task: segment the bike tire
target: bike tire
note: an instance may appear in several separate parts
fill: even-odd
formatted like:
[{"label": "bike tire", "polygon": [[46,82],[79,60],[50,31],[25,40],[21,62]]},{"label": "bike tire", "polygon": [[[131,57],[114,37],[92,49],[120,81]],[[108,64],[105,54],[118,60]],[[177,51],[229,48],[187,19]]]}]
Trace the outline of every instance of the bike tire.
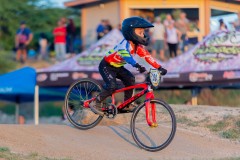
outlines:
[{"label": "bike tire", "polygon": [[86,108],[82,106],[84,101],[93,97],[100,93],[102,90],[101,84],[100,86],[99,83],[94,80],[86,78],[87,79],[82,79],[72,84],[69,88],[66,94],[65,99],[65,103],[64,111],[66,115],[67,118],[71,124],[77,128],[82,130],[86,130],[95,127],[102,120],[103,116],[98,115],[92,112],[90,108]]},{"label": "bike tire", "polygon": [[[134,112],[132,116],[130,125],[132,136],[137,145],[141,148],[148,151],[154,152],[159,151],[163,149],[169,145],[173,139],[175,135],[176,129],[176,118],[174,113],[172,109],[168,104],[161,100],[159,100],[153,99],[155,100],[150,100],[150,104],[155,103],[156,107],[157,116],[156,117],[158,121],[159,119],[158,125],[159,123],[158,127],[154,128],[149,127],[149,126],[146,121],[146,118],[144,120],[144,116],[146,117],[145,108],[145,103],[138,107]],[[158,143],[155,141],[162,141],[158,144],[155,143]],[[147,131],[144,131],[145,127]],[[165,133],[168,131],[170,133]],[[152,140],[156,138],[156,140]]]}]

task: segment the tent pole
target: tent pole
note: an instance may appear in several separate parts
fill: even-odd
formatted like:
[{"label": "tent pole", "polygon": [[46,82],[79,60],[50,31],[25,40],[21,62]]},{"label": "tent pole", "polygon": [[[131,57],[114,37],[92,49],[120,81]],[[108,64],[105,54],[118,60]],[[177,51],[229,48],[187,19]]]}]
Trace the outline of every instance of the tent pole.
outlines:
[{"label": "tent pole", "polygon": [[38,125],[39,123],[39,86],[37,85],[35,86],[34,101],[34,121],[35,125]]},{"label": "tent pole", "polygon": [[192,98],[191,102],[192,100],[192,105],[198,105],[197,99],[198,101],[197,97],[200,92],[200,89],[199,88],[195,88],[191,90]]},{"label": "tent pole", "polygon": [[18,124],[19,124],[19,103],[16,103],[15,110],[15,123]]}]

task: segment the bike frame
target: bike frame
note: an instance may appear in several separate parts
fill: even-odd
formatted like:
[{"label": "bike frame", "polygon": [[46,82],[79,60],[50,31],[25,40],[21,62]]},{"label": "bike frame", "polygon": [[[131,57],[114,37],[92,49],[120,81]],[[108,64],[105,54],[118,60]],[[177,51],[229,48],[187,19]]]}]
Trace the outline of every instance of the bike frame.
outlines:
[{"label": "bike frame", "polygon": [[[137,94],[127,100],[123,102],[118,106],[117,107],[118,109],[122,109],[127,105],[133,102],[145,94],[146,94],[146,97],[144,103],[145,103],[145,107],[146,119],[148,125],[152,127],[154,127],[155,124],[156,126],[156,108],[154,103],[150,104],[150,100],[154,99],[154,94],[152,89],[151,86],[146,83],[140,83],[142,84],[137,84],[132,86],[126,87],[116,90],[112,93],[111,100],[112,98],[112,104],[115,105],[115,94],[118,93],[123,92],[127,90],[133,89],[137,89],[142,88],[143,90]],[[95,97],[92,98],[88,100],[84,101],[84,107],[89,108],[89,104],[90,102],[95,100],[97,98]],[[150,111],[151,113],[151,119],[150,116]]]}]

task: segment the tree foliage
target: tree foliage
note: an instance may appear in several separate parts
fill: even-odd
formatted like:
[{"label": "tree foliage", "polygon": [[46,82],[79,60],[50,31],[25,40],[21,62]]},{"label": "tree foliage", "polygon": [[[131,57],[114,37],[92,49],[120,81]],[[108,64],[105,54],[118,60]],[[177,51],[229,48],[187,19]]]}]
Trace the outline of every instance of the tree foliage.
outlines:
[{"label": "tree foliage", "polygon": [[0,49],[0,75],[8,72],[12,70],[16,69],[16,64],[14,60],[13,54],[11,52],[1,51]]},{"label": "tree foliage", "polygon": [[70,16],[74,18],[80,17],[78,11],[70,9],[62,8],[52,8],[51,2],[46,0],[43,5],[42,0],[1,0],[0,11],[0,49],[11,50],[14,46],[14,39],[17,28],[18,29],[20,21],[25,21],[27,25],[32,31],[34,35],[34,41],[30,45],[36,46],[38,38],[39,33],[43,32],[47,34],[51,40],[51,35],[53,28],[57,25],[57,21],[62,17],[68,17]]}]

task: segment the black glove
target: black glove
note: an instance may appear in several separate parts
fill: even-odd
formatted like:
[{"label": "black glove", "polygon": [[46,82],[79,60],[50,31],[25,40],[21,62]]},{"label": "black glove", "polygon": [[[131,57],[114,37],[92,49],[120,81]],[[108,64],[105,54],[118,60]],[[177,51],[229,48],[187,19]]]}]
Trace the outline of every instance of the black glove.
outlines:
[{"label": "black glove", "polygon": [[161,75],[166,75],[167,71],[165,68],[161,67],[159,67],[158,70],[160,71]]},{"label": "black glove", "polygon": [[145,67],[143,67],[137,63],[136,63],[135,67],[139,69],[137,70],[141,73],[145,72],[146,71]]}]

